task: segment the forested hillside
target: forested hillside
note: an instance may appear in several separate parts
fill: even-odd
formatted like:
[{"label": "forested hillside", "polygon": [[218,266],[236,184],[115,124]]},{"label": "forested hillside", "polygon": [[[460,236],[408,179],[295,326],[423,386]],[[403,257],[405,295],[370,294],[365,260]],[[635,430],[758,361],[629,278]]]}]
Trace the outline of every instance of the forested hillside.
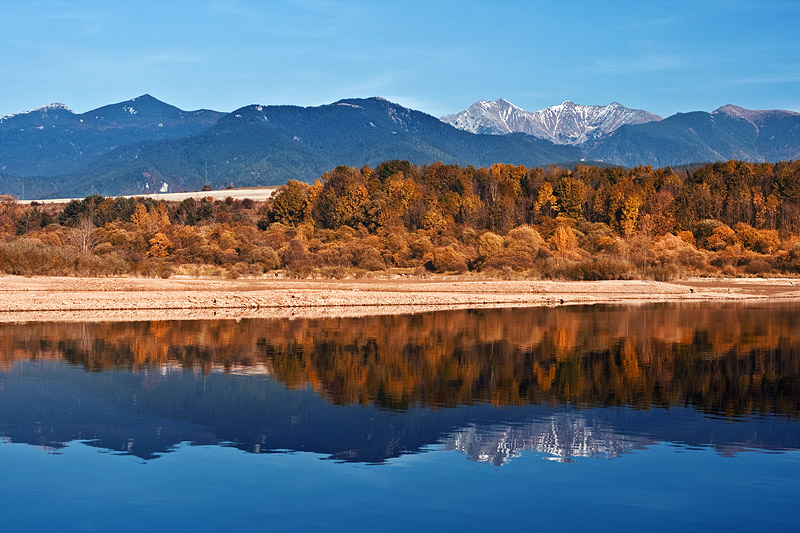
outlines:
[{"label": "forested hillside", "polygon": [[686,170],[587,166],[532,168],[500,164],[478,168],[439,163],[423,166],[395,160],[361,168],[340,166],[325,173],[311,185],[291,180],[270,202],[193,200],[170,204],[149,199],[91,197],[62,206],[17,204],[12,198],[0,203],[0,270],[14,274],[169,275],[176,273],[238,276],[259,275],[277,270],[292,276],[363,276],[370,272],[415,274],[452,273],[568,279],[669,279],[689,275],[737,275],[800,274],[800,161],[760,164],[731,161]]},{"label": "forested hillside", "polygon": [[[0,119],[0,193],[23,199],[83,197],[92,194],[109,195],[142,194],[163,190],[174,192],[211,188],[281,185],[293,179],[310,183],[326,171],[340,164],[358,167],[399,159],[422,165],[438,162],[485,168],[497,163],[531,166],[553,164],[568,166],[575,162],[629,166],[673,166],[734,159],[755,162],[773,162],[800,158],[800,114],[789,111],[756,111],[728,105],[711,112],[679,113],[663,120],[637,123],[651,116],[626,116],[637,111],[615,106],[596,108],[563,104],[544,113],[542,127],[570,126],[567,133],[539,136],[517,132],[500,135],[476,134],[456,128],[432,116],[379,98],[347,99],[316,107],[250,105],[226,114],[208,110],[184,111],[146,95],[77,115],[58,103]],[[580,108],[581,114],[552,113],[555,108]],[[560,135],[573,140],[565,144],[552,143]],[[593,121],[590,108],[600,114]]]},{"label": "forested hillside", "polygon": [[30,111],[0,118],[0,172],[13,176],[19,181],[28,177],[30,191],[35,192],[40,188],[61,180],[52,180],[53,176],[63,176],[96,161],[102,155],[118,147],[149,141],[185,138],[200,133],[215,123],[224,113],[208,110],[184,111],[146,94],[133,99],[104,106],[78,115],[62,104],[52,104]]}]

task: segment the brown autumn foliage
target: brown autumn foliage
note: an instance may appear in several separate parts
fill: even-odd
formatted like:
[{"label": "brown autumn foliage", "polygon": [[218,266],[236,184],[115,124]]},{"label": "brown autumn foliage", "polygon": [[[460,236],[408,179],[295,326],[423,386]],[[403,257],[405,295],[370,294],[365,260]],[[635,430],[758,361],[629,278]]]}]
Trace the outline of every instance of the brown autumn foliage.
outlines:
[{"label": "brown autumn foliage", "polygon": [[169,275],[173,272],[200,272],[234,276],[256,276],[282,269],[289,276],[357,276],[375,272],[472,273],[567,279],[613,279],[648,278],[664,280],[689,275],[798,275],[800,266],[800,161],[760,164],[732,161],[685,169],[638,167],[630,169],[591,166],[531,168],[502,164],[482,169],[437,163],[421,167],[404,161],[387,161],[372,169],[340,166],[324,174],[313,185],[290,180],[270,202],[204,199],[170,203],[144,199],[90,197],[61,206],[0,202],[0,271],[13,274],[116,275]]}]

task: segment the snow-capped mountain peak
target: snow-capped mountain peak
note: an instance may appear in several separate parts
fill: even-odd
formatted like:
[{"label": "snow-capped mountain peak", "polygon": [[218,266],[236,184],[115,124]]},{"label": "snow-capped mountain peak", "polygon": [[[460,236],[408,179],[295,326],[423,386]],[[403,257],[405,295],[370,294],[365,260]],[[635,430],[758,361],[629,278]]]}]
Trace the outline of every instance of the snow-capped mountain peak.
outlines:
[{"label": "snow-capped mountain peak", "polygon": [[72,112],[73,111],[64,104],[59,102],[55,102],[38,107],[27,112],[27,113],[40,111],[45,112],[57,110]]},{"label": "snow-capped mountain peak", "polygon": [[61,111],[69,113],[74,113],[67,106],[59,102],[51,103],[26,111],[0,117],[0,123],[11,118],[24,115],[39,114],[44,114]]},{"label": "snow-capped mountain peak", "polygon": [[570,100],[533,112],[527,111],[501,98],[493,102],[482,100],[475,103],[466,110],[456,114],[442,116],[441,120],[450,124],[457,128],[479,134],[503,134],[519,132],[550,140],[558,144],[580,144],[589,140],[608,135],[621,126],[661,120],[660,116],[641,110],[629,109],[616,102],[603,106],[576,104]]}]

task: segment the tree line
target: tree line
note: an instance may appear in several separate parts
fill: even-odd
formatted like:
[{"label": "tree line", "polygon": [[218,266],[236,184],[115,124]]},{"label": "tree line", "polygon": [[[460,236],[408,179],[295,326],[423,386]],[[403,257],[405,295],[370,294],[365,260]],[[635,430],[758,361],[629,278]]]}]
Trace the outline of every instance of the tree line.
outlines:
[{"label": "tree line", "polygon": [[11,199],[0,200],[0,271],[13,274],[120,275],[168,276],[172,274],[250,276],[279,272],[298,277],[349,277],[380,273],[418,275],[449,273],[569,279],[668,279],[690,275],[790,275],[800,273],[800,160],[771,164],[730,161],[685,168],[564,166],[530,167],[500,163],[484,169],[439,163],[421,166],[398,160],[360,168],[338,166],[311,184],[290,180],[270,201],[190,199],[177,203],[141,198],[106,198],[95,195],[60,206],[16,203]]}]

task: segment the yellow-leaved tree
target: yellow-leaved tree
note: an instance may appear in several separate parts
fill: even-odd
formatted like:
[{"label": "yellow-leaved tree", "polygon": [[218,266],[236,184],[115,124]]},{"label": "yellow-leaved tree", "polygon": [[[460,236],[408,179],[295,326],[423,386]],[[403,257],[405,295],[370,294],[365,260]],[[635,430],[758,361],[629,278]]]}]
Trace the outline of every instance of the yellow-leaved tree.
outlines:
[{"label": "yellow-leaved tree", "polygon": [[165,234],[159,232],[155,234],[155,236],[149,240],[150,246],[147,253],[147,256],[159,258],[168,256],[172,250],[173,244]]}]

